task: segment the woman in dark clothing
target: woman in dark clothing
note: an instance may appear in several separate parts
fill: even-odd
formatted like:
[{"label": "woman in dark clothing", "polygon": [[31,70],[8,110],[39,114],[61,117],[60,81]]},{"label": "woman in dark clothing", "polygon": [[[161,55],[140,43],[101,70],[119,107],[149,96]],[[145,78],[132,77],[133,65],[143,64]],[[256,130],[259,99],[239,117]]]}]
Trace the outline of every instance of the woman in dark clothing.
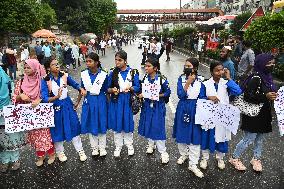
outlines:
[{"label": "woman in dark clothing", "polygon": [[273,56],[269,54],[261,54],[256,57],[254,67],[255,73],[250,76],[244,83],[245,88],[244,91],[244,99],[248,102],[256,104],[264,103],[258,115],[254,117],[252,117],[242,114],[242,121],[241,128],[244,132],[244,137],[237,145],[230,162],[236,169],[241,171],[246,170],[246,168],[239,159],[241,155],[251,143],[255,143],[254,150],[254,157],[250,162],[252,165],[254,170],[259,172],[262,171],[262,167],[260,159],[261,157],[263,139],[264,139],[266,133],[272,132],[272,127],[271,123],[272,119],[271,108],[272,101],[276,99],[277,95],[276,90],[271,73],[275,65],[275,60]]}]

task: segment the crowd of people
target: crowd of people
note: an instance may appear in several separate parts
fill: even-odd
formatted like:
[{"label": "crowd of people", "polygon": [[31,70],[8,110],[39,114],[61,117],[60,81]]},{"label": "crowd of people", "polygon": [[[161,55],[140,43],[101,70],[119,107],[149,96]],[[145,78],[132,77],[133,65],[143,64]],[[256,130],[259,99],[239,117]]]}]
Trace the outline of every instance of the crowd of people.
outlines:
[{"label": "crowd of people", "polygon": [[[108,72],[103,69],[97,53],[91,48],[68,44],[67,48],[59,43],[55,47],[55,59],[51,54],[51,49],[47,41],[43,47],[38,44],[35,48],[36,56],[24,59],[24,78],[17,81],[14,91],[10,85],[11,78],[0,67],[1,82],[0,109],[11,103],[16,104],[30,103],[34,108],[40,103],[53,103],[55,113],[54,117],[55,127],[47,128],[15,133],[5,133],[5,124],[3,115],[1,116],[0,143],[1,171],[6,173],[11,163],[11,169],[16,170],[20,168],[20,149],[26,142],[34,148],[37,157],[36,166],[43,166],[46,154],[49,156],[47,164],[52,164],[58,156],[60,162],[66,161],[67,157],[64,152],[63,141],[72,142],[78,154],[80,161],[85,161],[87,157],[84,150],[80,135],[88,134],[93,156],[106,156],[106,134],[109,130],[113,130],[115,147],[113,154],[116,158],[120,157],[123,144],[127,147],[129,157],[135,154],[133,143],[134,121],[134,107],[142,103],[138,130],[138,134],[148,140],[146,154],[152,154],[157,149],[160,154],[161,162],[168,163],[170,159],[166,146],[166,104],[169,100],[171,93],[168,80],[160,71],[159,62],[163,49],[170,52],[172,47],[167,47],[171,40],[167,40],[166,47],[161,44],[160,38],[149,39],[149,43],[144,39],[142,63],[145,67],[145,76],[139,81],[138,71],[127,65],[127,53],[117,47],[117,37],[106,42],[101,40],[101,48],[107,44],[112,46],[116,52],[114,59],[115,67]],[[257,116],[253,117],[242,114],[241,129],[245,131],[244,137],[237,145],[229,161],[236,169],[244,171],[246,168],[239,159],[249,145],[254,142],[254,154],[251,163],[255,171],[262,171],[261,156],[263,140],[272,129],[271,103],[277,96],[271,73],[275,64],[274,56],[267,54],[261,54],[251,60],[252,53],[249,49],[249,43],[242,42],[247,48],[240,59],[239,67],[245,74],[239,76],[244,78],[241,87],[234,81],[235,77],[233,69],[228,62],[217,62],[210,65],[211,78],[205,82],[198,74],[199,61],[195,58],[190,58],[185,61],[183,72],[177,80],[177,92],[179,100],[176,110],[173,128],[173,137],[177,142],[180,155],[176,163],[182,164],[188,159],[189,165],[188,169],[198,177],[205,177],[199,167],[205,170],[208,165],[209,153],[216,153],[217,164],[220,170],[225,168],[224,158],[228,151],[230,137],[222,137],[225,131],[213,128],[206,130],[195,123],[196,105],[198,99],[207,99],[217,103],[229,104],[232,97],[243,93],[246,100],[256,104],[262,103],[264,104]],[[60,70],[59,57],[63,56],[63,49],[69,51],[69,58],[80,57],[80,48],[85,60],[87,69],[81,72],[81,79],[79,84],[70,76]],[[142,92],[145,85],[154,84],[160,87],[155,93],[158,99],[143,96]],[[67,85],[79,91],[77,101],[73,103],[69,96]],[[80,122],[76,111],[79,107],[82,98],[83,98],[82,111]],[[221,54],[224,60],[228,55],[229,48],[225,46]],[[223,138],[221,142],[215,140],[216,137]],[[69,60],[64,56],[64,62]],[[76,49],[75,57],[73,49]],[[70,64],[74,64],[75,60]]]},{"label": "crowd of people", "polygon": [[118,22],[148,22],[159,21],[157,22],[178,20],[180,19],[182,20],[193,21],[206,21],[216,16],[215,14],[207,14],[203,15],[199,14],[194,15],[192,14],[183,14],[181,15],[177,14],[174,14],[170,15],[155,15],[157,16],[149,15],[139,15],[135,16],[133,15],[120,17],[118,18],[117,19]]}]

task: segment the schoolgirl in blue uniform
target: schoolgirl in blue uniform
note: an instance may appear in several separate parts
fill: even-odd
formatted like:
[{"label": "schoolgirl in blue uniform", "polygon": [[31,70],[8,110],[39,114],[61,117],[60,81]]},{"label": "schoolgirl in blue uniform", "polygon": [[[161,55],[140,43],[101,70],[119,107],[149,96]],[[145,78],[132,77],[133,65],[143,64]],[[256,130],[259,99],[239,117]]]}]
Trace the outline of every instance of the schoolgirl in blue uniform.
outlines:
[{"label": "schoolgirl in blue uniform", "polygon": [[54,143],[57,155],[60,161],[63,162],[67,160],[67,158],[64,152],[64,148],[63,144],[65,140],[68,141],[72,141],[75,148],[79,155],[81,161],[85,161],[87,158],[83,149],[81,140],[80,136],[81,130],[81,126],[76,111],[74,110],[73,103],[68,95],[67,85],[71,86],[79,91],[82,95],[86,95],[86,91],[75,81],[71,77],[64,73],[60,71],[60,67],[57,61],[51,59],[46,61],[44,65],[47,71],[47,75],[41,84],[41,90],[42,102],[47,103],[53,103],[54,109],[54,119],[55,127],[50,127],[51,136]]},{"label": "schoolgirl in blue uniform", "polygon": [[116,67],[110,72],[108,82],[108,92],[110,95],[110,101],[108,105],[108,127],[114,131],[114,142],[116,147],[114,153],[115,158],[120,156],[120,155],[123,144],[127,145],[128,151],[128,155],[130,156],[134,155],[133,138],[134,125],[133,114],[130,103],[131,93],[136,93],[140,91],[140,87],[138,71],[131,68],[127,64],[127,53],[122,50],[115,54],[115,61]]},{"label": "schoolgirl in blue uniform", "polygon": [[196,58],[190,58],[186,60],[184,67],[184,73],[178,78],[177,89],[177,93],[179,100],[177,107],[174,121],[173,132],[173,138],[175,138],[178,145],[179,152],[181,155],[177,162],[179,164],[184,164],[185,160],[189,159],[189,165],[188,169],[192,171],[195,175],[201,178],[204,176],[202,172],[196,166],[198,163],[200,156],[201,132],[202,130],[200,125],[195,124],[196,104],[198,99],[206,99],[205,85],[202,82],[202,77],[198,77],[197,73],[199,62]]},{"label": "schoolgirl in blue uniform", "polygon": [[[232,95],[236,96],[241,94],[241,90],[239,86],[231,79],[229,70],[224,68],[222,63],[211,63],[210,67],[210,71],[212,76],[209,80],[205,81],[204,84],[206,88],[206,95],[208,99],[214,101],[212,102],[218,103],[229,104],[229,96]],[[219,169],[225,169],[225,164],[223,159],[225,155],[228,151],[228,142],[231,137],[231,132],[224,128],[220,128],[216,129],[214,128],[206,130],[202,129],[202,139],[201,144],[202,154],[202,158],[200,162],[200,167],[206,170],[207,166],[207,162],[209,158],[209,152],[213,153],[217,150],[216,157],[218,164]],[[225,79],[221,78],[225,76]]]},{"label": "schoolgirl in blue uniform", "polygon": [[[81,72],[81,87],[87,91],[87,94],[84,99],[82,107],[81,122],[81,133],[84,134],[89,133],[89,137],[92,150],[92,155],[95,156],[97,155],[104,156],[107,154],[106,149],[106,143],[107,121],[107,89],[108,75],[106,71],[101,68],[101,64],[99,60],[99,57],[96,53],[92,52],[87,56],[86,61],[87,69]],[[75,106],[76,110],[80,102],[82,96],[80,94],[77,101]]]},{"label": "schoolgirl in blue uniform", "polygon": [[[155,143],[161,155],[161,159],[162,163],[168,163],[169,159],[169,155],[166,150],[166,133],[165,118],[166,114],[165,99],[170,97],[171,91],[167,79],[163,76],[161,74],[158,70],[159,63],[157,59],[150,58],[146,61],[145,65],[145,69],[146,73],[142,82],[142,91],[143,89],[143,84],[149,83],[152,84],[156,84],[161,86],[161,90],[157,92],[159,96],[159,100],[153,100],[148,98],[144,98],[144,100],[141,111],[139,125],[138,129],[138,133],[148,139],[148,145],[146,153],[152,154],[155,148]],[[143,96],[143,94],[140,94],[141,99]]]}]

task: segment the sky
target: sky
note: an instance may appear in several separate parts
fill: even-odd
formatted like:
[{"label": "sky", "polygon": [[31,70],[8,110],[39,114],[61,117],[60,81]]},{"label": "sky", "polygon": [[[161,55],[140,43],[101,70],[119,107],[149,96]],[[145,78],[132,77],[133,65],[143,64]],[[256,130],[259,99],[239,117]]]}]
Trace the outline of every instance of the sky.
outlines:
[{"label": "sky", "polygon": [[[180,0],[114,0],[117,4],[117,8],[120,9],[172,9],[179,8]],[[184,4],[189,0],[182,0],[182,4]]]},{"label": "sky", "polygon": [[[114,0],[117,4],[117,8],[118,10],[121,9],[179,9],[180,4],[180,0]],[[148,25],[143,24],[137,24],[138,28],[144,30],[148,29]],[[188,0],[183,0],[181,1],[182,5],[188,2]]]}]

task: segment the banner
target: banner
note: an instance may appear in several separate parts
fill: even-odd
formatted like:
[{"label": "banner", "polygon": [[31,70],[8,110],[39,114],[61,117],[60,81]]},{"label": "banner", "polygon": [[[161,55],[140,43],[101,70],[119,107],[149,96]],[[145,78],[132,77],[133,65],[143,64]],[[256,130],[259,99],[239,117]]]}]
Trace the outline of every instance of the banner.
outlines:
[{"label": "banner", "polygon": [[155,83],[151,84],[152,83],[142,83],[142,94],[144,98],[147,98],[153,100],[159,101],[159,93],[161,89],[161,85],[159,85]]},{"label": "banner", "polygon": [[30,130],[42,128],[54,127],[54,113],[53,104],[51,103],[40,103],[37,107],[33,108],[32,109],[31,104],[23,104],[3,106],[3,110],[5,121],[5,132],[9,133],[13,133],[17,132]]},{"label": "banner", "polygon": [[277,91],[278,95],[275,101],[274,102],[274,106],[277,117],[278,123],[280,134],[282,137],[284,134],[284,86],[283,86]]},{"label": "banner", "polygon": [[206,130],[214,128],[217,126],[221,126],[235,135],[237,134],[237,132],[240,120],[240,110],[236,107],[232,105],[228,104],[224,104],[218,103],[216,104],[212,102],[214,101],[209,100],[199,99],[197,102],[196,112],[195,119],[195,124],[199,124],[203,126],[201,127]]}]

